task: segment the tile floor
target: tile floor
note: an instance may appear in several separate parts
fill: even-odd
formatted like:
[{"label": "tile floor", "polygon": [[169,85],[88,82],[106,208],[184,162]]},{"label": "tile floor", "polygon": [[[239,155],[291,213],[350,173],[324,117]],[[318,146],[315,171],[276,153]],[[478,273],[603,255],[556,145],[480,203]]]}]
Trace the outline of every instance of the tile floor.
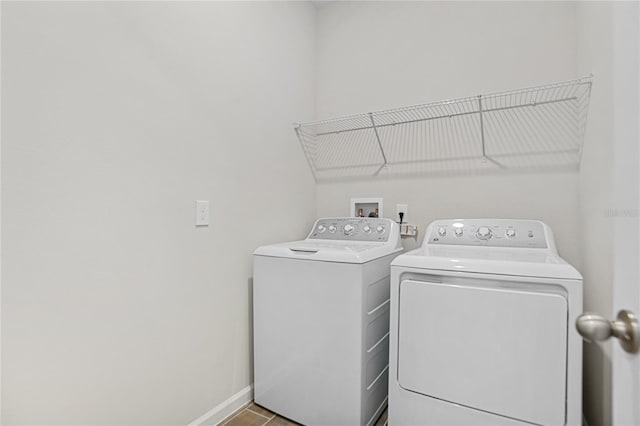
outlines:
[{"label": "tile floor", "polygon": [[[299,425],[298,423],[288,420],[273,413],[254,403],[251,404],[230,417],[223,422],[221,426],[295,426]],[[387,426],[387,411],[385,410],[374,426]]]}]

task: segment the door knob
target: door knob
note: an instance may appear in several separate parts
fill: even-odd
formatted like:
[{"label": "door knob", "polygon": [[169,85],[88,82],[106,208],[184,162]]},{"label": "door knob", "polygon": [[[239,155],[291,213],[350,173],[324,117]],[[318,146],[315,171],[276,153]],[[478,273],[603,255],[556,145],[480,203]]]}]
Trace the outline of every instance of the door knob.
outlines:
[{"label": "door knob", "polygon": [[615,321],[609,321],[600,315],[592,313],[585,313],[579,316],[576,322],[576,327],[581,336],[586,340],[591,342],[605,340],[612,336],[618,338],[620,344],[624,350],[630,353],[637,353],[640,349],[640,327],[637,319],[632,312],[625,310],[620,310]]}]

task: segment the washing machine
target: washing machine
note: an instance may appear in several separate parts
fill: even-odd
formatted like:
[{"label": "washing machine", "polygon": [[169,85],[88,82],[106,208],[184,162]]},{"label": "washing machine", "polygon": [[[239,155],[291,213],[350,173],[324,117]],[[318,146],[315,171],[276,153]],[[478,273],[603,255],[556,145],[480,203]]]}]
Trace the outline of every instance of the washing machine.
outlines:
[{"label": "washing machine", "polygon": [[377,218],[325,218],[317,220],[306,240],[259,247],[254,253],[253,310],[254,356],[254,398],[256,403],[282,416],[306,425],[372,425],[386,407],[388,386],[390,278],[390,263],[402,250],[398,225],[389,219]]},{"label": "washing machine", "polygon": [[389,426],[502,425],[581,425],[582,342],[573,324],[582,310],[582,276],[559,256],[551,229],[539,220],[466,219],[462,220],[438,220],[429,224],[422,247],[397,257],[391,265],[391,304]]}]

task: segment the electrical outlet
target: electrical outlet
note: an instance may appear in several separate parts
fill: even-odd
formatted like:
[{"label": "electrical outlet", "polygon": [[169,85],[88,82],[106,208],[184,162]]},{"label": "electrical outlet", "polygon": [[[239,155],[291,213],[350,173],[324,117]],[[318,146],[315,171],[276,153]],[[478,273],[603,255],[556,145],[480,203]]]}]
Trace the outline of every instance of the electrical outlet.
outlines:
[{"label": "electrical outlet", "polygon": [[209,201],[205,200],[196,200],[196,211],[195,226],[209,226]]},{"label": "electrical outlet", "polygon": [[408,209],[408,204],[397,204],[396,207],[397,212],[396,216],[396,220],[400,222],[400,213],[403,213],[403,217],[402,219],[403,223],[407,221]]}]

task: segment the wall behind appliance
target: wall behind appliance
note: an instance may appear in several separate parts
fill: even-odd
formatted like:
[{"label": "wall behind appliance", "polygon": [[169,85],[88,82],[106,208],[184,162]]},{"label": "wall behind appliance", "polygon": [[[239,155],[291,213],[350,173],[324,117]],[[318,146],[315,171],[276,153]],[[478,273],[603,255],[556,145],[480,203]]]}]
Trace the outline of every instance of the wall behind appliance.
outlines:
[{"label": "wall behind appliance", "polygon": [[[261,244],[304,237],[316,213],[314,183],[290,124],[297,116],[314,116],[314,6],[300,2],[2,2],[2,424],[121,424],[152,425],[188,423],[251,384],[250,283],[253,250]],[[211,200],[211,227],[194,228],[195,199]]]},{"label": "wall behind appliance", "polygon": [[[576,78],[576,37],[575,4],[556,2],[395,2],[332,2],[317,8],[317,115],[319,119],[505,90]],[[560,253],[571,263],[579,267],[579,240],[577,231],[578,179],[576,172],[557,172],[492,176],[437,177],[319,184],[317,191],[318,216],[348,215],[350,197],[384,197],[384,215],[395,219],[397,202],[409,204],[408,221],[419,225],[424,232],[426,224],[437,218],[464,217],[503,217],[540,219],[549,224],[555,233]],[[421,233],[417,240],[405,239],[405,247],[412,248],[421,243]]]},{"label": "wall behind appliance", "polygon": [[[579,229],[589,230],[583,233],[580,252],[584,282],[584,311],[597,312],[607,318],[613,318],[612,307],[612,222],[615,218],[607,212],[616,207],[611,204],[612,166],[612,46],[612,5],[607,2],[577,2],[578,30],[578,69],[581,74],[593,73],[595,78],[592,90],[587,128],[579,178],[579,212],[578,219]],[[612,425],[611,406],[611,340],[600,344],[584,343],[584,381],[583,410],[589,426]]]}]

